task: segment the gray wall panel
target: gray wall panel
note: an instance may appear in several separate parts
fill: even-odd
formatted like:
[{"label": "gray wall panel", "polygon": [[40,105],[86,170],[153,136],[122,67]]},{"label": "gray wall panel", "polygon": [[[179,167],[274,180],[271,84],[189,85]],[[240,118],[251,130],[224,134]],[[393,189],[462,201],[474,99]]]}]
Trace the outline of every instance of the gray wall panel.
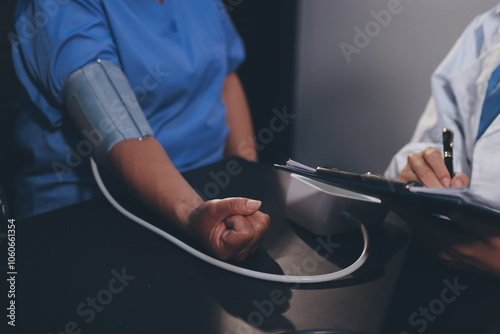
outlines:
[{"label": "gray wall panel", "polygon": [[391,14],[391,22],[384,27],[379,24],[380,32],[372,37],[370,43],[357,54],[353,54],[349,64],[339,46],[343,41],[354,46],[355,27],[365,30],[366,25],[375,20],[370,11],[387,10],[389,4],[398,0],[301,0],[299,4],[299,31],[297,47],[297,67],[295,93],[295,110],[299,115],[295,123],[294,158],[313,165],[322,164],[359,172],[369,170],[381,173],[398,149],[408,141],[430,95],[430,75],[448,52],[467,25],[475,16],[493,7],[499,1],[489,0],[401,0],[398,14]]}]

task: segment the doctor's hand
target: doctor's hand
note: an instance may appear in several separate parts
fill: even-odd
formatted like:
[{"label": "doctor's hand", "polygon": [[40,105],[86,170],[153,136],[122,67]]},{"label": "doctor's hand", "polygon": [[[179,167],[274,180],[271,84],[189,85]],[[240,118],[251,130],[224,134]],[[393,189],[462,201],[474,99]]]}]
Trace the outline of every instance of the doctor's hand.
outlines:
[{"label": "doctor's hand", "polygon": [[407,164],[401,172],[397,180],[401,182],[417,181],[421,183],[426,187],[432,188],[453,187],[466,187],[469,183],[469,177],[465,174],[461,173],[457,173],[452,177],[445,166],[443,157],[440,151],[437,148],[429,147],[418,153],[413,153],[408,156]]},{"label": "doctor's hand", "polygon": [[188,228],[189,232],[200,240],[205,246],[208,249],[218,257],[222,259],[232,259],[240,261],[244,259],[251,254],[257,249],[269,227],[270,219],[268,215],[258,211],[261,205],[260,201],[251,200],[246,198],[227,198],[220,200],[212,200],[203,203],[190,214],[188,221]]},{"label": "doctor's hand", "polygon": [[485,274],[500,278],[500,226],[498,222],[498,217],[488,217],[479,218],[475,215],[456,212],[449,213],[448,219],[427,214],[410,207],[405,207],[405,204],[393,202],[391,207],[397,208],[396,213],[412,227],[416,238],[430,255],[440,260],[446,265],[468,271]]}]

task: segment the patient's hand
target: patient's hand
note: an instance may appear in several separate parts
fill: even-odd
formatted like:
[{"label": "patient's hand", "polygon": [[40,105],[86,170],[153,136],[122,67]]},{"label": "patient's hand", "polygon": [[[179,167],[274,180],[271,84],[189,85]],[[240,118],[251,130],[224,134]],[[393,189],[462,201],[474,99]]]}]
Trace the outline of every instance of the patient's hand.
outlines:
[{"label": "patient's hand", "polygon": [[241,261],[256,250],[264,237],[269,227],[270,219],[268,215],[257,210],[260,208],[260,202],[244,198],[228,198],[220,200],[214,200],[208,201],[202,204],[190,215],[188,224],[190,233],[196,237],[212,252],[218,257],[222,259],[233,259]]}]

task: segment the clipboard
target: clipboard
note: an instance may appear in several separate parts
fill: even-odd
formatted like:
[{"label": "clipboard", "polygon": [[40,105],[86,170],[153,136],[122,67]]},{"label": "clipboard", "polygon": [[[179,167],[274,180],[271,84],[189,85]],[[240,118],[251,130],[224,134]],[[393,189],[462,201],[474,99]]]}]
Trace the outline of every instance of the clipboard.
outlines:
[{"label": "clipboard", "polygon": [[290,159],[285,165],[275,164],[273,168],[297,174],[344,189],[360,193],[380,199],[382,203],[397,212],[394,206],[401,205],[420,211],[425,211],[432,215],[445,216],[457,211],[477,217],[500,221],[500,204],[484,198],[472,192],[467,188],[426,188],[417,182],[411,182],[405,183],[386,179],[380,175],[368,173],[362,174],[349,172],[333,168],[321,167],[312,168]]}]

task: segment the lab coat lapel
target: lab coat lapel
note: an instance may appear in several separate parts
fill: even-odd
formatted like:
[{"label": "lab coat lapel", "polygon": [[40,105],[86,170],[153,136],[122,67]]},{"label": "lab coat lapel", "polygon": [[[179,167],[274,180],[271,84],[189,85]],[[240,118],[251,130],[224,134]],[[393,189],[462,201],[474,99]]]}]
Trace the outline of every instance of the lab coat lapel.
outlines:
[{"label": "lab coat lapel", "polygon": [[471,190],[482,194],[489,199],[500,201],[500,192],[492,187],[491,179],[496,177],[498,172],[497,167],[500,163],[495,163],[491,160],[499,160],[500,156],[498,150],[500,146],[500,117],[496,118],[479,140],[476,140],[479,123],[488,84],[491,74],[500,64],[500,43],[484,50],[475,62],[450,77],[450,85],[456,99],[457,109],[463,128],[464,133],[467,159],[472,163],[471,186]]},{"label": "lab coat lapel", "polygon": [[450,85],[456,100],[456,106],[458,115],[462,124],[465,135],[465,140],[466,150],[468,158],[472,160],[480,118],[488,84],[491,74],[500,64],[500,43],[483,51],[476,61],[463,69],[459,70],[450,76]]},{"label": "lab coat lapel", "polygon": [[496,202],[500,202],[500,192],[496,183],[491,181],[498,177],[498,167],[500,163],[500,116],[497,116],[493,123],[488,127],[486,131],[478,140],[474,150],[472,164],[471,187],[470,186],[471,191],[478,193],[487,198]]}]

